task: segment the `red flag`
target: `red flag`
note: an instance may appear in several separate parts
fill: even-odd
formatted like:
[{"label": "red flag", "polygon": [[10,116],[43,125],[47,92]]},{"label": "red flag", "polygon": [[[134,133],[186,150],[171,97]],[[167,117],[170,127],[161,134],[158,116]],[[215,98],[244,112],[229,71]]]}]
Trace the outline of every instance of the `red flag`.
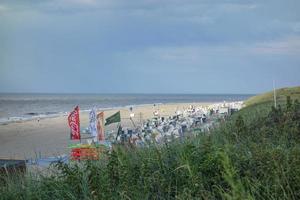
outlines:
[{"label": "red flag", "polygon": [[97,116],[97,123],[98,139],[99,141],[103,141],[105,140],[104,129],[104,112],[100,112],[102,113],[98,113]]},{"label": "red flag", "polygon": [[79,108],[77,105],[73,111],[72,111],[68,117],[68,120],[69,126],[71,130],[70,134],[71,138],[71,140],[79,140],[81,139],[80,132],[80,127],[79,112]]}]

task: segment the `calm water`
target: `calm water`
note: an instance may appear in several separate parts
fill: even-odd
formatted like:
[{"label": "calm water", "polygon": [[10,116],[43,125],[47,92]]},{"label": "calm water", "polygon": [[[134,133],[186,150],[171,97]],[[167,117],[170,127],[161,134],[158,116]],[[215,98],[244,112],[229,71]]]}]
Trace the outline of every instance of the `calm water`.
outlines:
[{"label": "calm water", "polygon": [[104,95],[94,94],[0,94],[0,123],[5,123],[9,121],[16,121],[39,117],[50,117],[64,114],[72,110],[74,106],[79,105],[81,110],[88,110],[94,107],[101,109],[107,109],[119,107],[148,104],[171,103],[181,103],[204,102],[240,101],[248,98],[252,95],[215,95],[193,94],[115,94],[108,94]]}]

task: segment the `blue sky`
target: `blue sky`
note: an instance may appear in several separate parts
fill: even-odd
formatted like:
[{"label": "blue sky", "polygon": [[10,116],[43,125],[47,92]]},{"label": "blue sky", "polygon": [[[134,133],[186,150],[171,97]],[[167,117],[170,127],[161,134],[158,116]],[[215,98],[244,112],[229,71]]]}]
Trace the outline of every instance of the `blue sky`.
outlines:
[{"label": "blue sky", "polygon": [[0,92],[4,92],[97,93],[258,93],[271,90],[274,78],[278,87],[295,86],[300,84],[300,0],[294,0],[183,0],[42,0],[0,0]]}]

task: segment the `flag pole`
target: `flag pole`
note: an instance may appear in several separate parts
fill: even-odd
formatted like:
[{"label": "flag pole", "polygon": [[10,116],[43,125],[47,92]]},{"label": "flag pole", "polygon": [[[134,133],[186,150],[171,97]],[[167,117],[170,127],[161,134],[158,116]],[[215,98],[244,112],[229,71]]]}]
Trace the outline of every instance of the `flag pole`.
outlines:
[{"label": "flag pole", "polygon": [[277,102],[276,93],[275,84],[275,80],[273,80],[273,90],[274,96],[273,94],[274,98],[274,107],[277,108]]},{"label": "flag pole", "polygon": [[119,135],[120,122],[119,121],[117,128],[117,132],[115,140],[117,141],[117,139]]},{"label": "flag pole", "polygon": [[105,128],[104,115],[105,114],[103,111],[103,116],[101,120],[103,121],[101,121],[102,125],[102,133],[104,138],[103,138],[105,142]]},{"label": "flag pole", "polygon": [[[81,138],[80,127],[80,111],[78,109],[78,115],[79,121],[78,119],[79,130],[80,144],[82,144]],[[77,106],[79,106],[78,104]]]}]

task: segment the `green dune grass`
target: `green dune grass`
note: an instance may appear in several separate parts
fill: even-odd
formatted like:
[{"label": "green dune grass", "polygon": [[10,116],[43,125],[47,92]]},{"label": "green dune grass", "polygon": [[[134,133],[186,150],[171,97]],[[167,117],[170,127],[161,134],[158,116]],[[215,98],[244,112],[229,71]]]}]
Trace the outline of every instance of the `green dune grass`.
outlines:
[{"label": "green dune grass", "polygon": [[[277,89],[276,91],[277,101],[280,103],[284,103],[286,99],[287,96],[290,96],[293,100],[297,99],[300,100],[300,86],[296,87],[293,87]],[[246,106],[250,106],[255,104],[268,103],[274,102],[274,95],[273,91],[266,93],[249,98],[245,103]]]}]

